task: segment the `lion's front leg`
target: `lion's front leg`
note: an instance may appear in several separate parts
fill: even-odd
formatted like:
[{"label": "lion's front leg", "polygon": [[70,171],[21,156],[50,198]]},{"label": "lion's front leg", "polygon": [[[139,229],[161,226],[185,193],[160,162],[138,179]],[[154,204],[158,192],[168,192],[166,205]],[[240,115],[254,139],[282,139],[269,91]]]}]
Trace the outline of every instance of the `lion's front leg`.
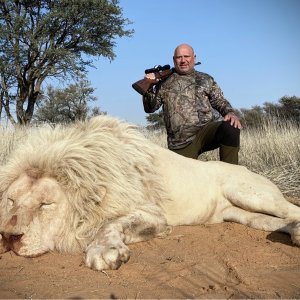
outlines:
[{"label": "lion's front leg", "polygon": [[86,253],[85,262],[88,267],[98,270],[114,269],[118,269],[122,263],[126,263],[130,257],[130,251],[126,244],[147,240],[156,236],[160,236],[166,234],[170,231],[166,224],[165,218],[157,211],[150,213],[143,210],[139,210],[131,214],[117,219],[102,226],[92,242],[87,246]]},{"label": "lion's front leg", "polygon": [[130,257],[130,251],[128,247],[124,243],[125,238],[123,232],[122,225],[117,223],[109,223],[102,228],[98,233],[93,242],[87,247],[86,252],[85,262],[87,266],[93,269],[99,270],[114,269],[118,269],[122,263],[126,263]]}]

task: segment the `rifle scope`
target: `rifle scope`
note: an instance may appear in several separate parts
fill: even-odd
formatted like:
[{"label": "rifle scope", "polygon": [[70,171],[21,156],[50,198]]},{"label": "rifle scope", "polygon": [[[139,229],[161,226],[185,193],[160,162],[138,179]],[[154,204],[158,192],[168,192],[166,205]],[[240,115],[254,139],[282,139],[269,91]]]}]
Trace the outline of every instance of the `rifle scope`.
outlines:
[{"label": "rifle scope", "polygon": [[170,69],[170,65],[165,65],[163,66],[159,65],[157,66],[153,67],[155,68],[147,69],[145,70],[145,74],[160,72],[161,71],[168,70]]}]

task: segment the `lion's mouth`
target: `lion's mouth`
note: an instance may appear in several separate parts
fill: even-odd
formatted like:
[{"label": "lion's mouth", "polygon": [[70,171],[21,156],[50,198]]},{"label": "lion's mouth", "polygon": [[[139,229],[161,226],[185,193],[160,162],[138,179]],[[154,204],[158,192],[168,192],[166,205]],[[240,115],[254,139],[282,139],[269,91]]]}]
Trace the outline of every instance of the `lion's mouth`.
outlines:
[{"label": "lion's mouth", "polygon": [[3,233],[1,234],[2,238],[2,248],[0,252],[1,253],[9,251],[13,251],[16,255],[31,258],[40,256],[48,252],[48,250],[44,249],[39,249],[27,247],[22,240],[23,235],[24,236],[23,232],[22,234],[7,234]]},{"label": "lion's mouth", "polygon": [[47,252],[49,251],[44,251],[40,250],[38,251],[33,251],[33,253],[25,253],[28,251],[24,251],[24,246],[21,240],[24,235],[25,234],[8,234],[2,233],[2,237],[3,241],[2,242],[5,249],[5,253],[7,251],[12,251],[17,255],[30,258],[37,257]]}]

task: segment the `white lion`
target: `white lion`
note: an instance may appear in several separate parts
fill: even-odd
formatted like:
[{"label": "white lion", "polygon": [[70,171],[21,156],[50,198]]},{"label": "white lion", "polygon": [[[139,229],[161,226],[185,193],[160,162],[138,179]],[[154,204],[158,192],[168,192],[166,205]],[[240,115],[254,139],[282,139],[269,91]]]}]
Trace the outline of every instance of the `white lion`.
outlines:
[{"label": "white lion", "polygon": [[300,208],[286,201],[277,187],[264,177],[251,172],[244,167],[214,161],[203,162],[183,157],[152,143],[136,130],[134,126],[106,116],[102,116],[66,127],[42,128],[28,137],[9,158],[7,164],[0,168],[0,252],[12,250],[20,256],[32,257],[54,250],[67,253],[76,253],[84,251],[86,265],[97,270],[116,269],[123,263],[127,262],[130,256],[128,244],[168,234],[170,226],[188,224],[219,223],[225,221],[233,221],[255,228],[268,231],[282,231],[290,234],[294,243],[300,246]]}]

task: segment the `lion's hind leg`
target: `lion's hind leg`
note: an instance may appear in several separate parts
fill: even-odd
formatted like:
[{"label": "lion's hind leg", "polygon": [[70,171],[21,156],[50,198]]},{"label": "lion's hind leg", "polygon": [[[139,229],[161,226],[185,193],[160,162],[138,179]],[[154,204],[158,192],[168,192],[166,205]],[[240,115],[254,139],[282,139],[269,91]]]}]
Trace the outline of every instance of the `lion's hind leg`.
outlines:
[{"label": "lion's hind leg", "polygon": [[118,269],[122,263],[126,263],[130,257],[130,251],[127,244],[143,241],[147,240],[156,236],[160,236],[169,231],[165,219],[156,207],[149,210],[149,207],[144,207],[144,209],[137,209],[132,213],[115,219],[101,227],[96,235],[94,240],[87,246],[85,261],[87,266],[97,270],[114,269]]},{"label": "lion's hind leg", "polygon": [[271,231],[269,232],[275,231],[287,233],[291,235],[292,242],[298,246],[300,246],[300,221],[291,219],[285,219],[272,216],[266,214],[258,213],[247,211],[237,207],[230,207],[225,209],[223,213],[223,220],[233,222],[239,223],[247,226],[253,228],[266,231]]},{"label": "lion's hind leg", "polygon": [[226,198],[232,205],[236,206],[248,211],[266,214],[278,217],[300,221],[300,207],[293,204],[286,200],[281,192],[276,185],[266,178],[258,174],[253,173],[248,171],[242,175],[233,182],[229,182],[224,187],[223,191]]}]

